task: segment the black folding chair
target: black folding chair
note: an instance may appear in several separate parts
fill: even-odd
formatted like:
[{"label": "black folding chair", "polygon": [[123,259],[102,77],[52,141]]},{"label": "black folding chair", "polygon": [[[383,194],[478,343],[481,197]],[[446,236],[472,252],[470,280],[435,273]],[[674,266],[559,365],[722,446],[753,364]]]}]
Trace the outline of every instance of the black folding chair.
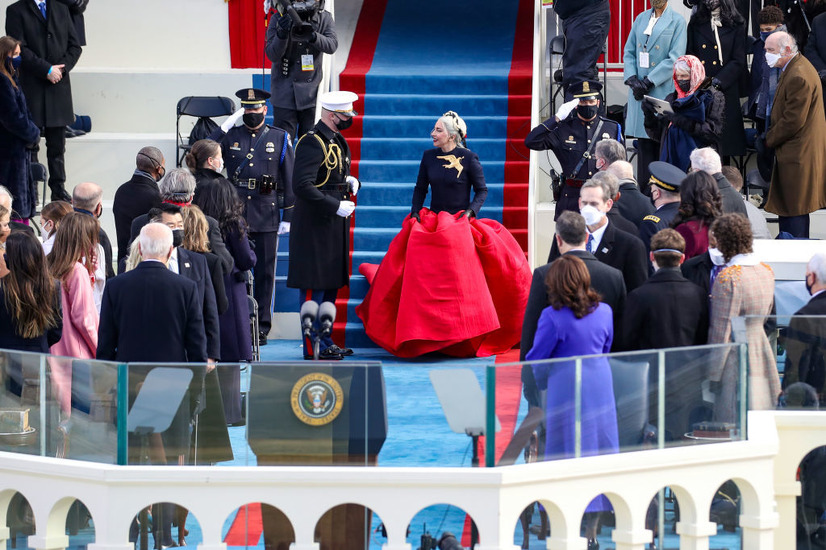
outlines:
[{"label": "black folding chair", "polygon": [[179,100],[177,104],[176,133],[176,143],[177,147],[176,166],[180,168],[184,157],[191,147],[189,140],[189,135],[184,136],[181,131],[181,119],[185,116],[193,117],[197,119],[206,118],[210,119],[216,117],[227,116],[235,112],[235,104],[231,98],[219,96],[188,96]]}]

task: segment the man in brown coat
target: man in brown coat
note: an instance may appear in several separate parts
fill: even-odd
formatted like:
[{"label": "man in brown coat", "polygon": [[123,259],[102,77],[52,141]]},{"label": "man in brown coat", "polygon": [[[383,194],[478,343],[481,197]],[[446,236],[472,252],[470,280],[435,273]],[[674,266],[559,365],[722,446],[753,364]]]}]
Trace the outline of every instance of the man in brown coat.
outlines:
[{"label": "man in brown coat", "polygon": [[809,238],[809,214],[826,206],[826,117],[824,113],[821,83],[817,72],[808,60],[799,54],[794,38],[784,32],[775,32],[766,39],[765,48],[767,65],[782,69],[771,111],[770,126],[766,136],[766,145],[775,148],[776,156],[766,210],[779,216],[779,229],[799,238]]}]

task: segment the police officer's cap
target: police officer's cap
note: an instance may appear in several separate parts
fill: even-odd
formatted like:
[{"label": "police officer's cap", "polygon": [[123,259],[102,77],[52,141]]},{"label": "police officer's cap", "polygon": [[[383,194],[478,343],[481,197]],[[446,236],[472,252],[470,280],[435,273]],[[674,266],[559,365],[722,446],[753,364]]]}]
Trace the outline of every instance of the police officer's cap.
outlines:
[{"label": "police officer's cap", "polygon": [[358,95],[352,92],[346,91],[334,91],[323,94],[321,98],[322,107],[326,110],[350,116],[356,116],[357,114],[353,107],[353,103],[358,100]]},{"label": "police officer's cap", "polygon": [[598,82],[594,81],[585,81],[575,84],[571,87],[571,91],[573,98],[579,99],[598,98],[602,89],[602,85]]},{"label": "police officer's cap", "polygon": [[235,95],[241,100],[242,107],[246,109],[254,109],[263,105],[271,96],[271,94],[265,90],[253,88],[246,88],[237,91]]},{"label": "police officer's cap", "polygon": [[687,174],[675,166],[666,162],[660,161],[654,161],[649,164],[650,178],[650,183],[670,192],[678,192],[682,182]]}]

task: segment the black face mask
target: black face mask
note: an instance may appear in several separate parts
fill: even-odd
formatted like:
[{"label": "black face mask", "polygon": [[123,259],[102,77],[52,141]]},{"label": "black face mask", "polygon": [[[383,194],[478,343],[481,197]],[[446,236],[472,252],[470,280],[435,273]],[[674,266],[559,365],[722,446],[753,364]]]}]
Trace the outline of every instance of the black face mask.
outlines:
[{"label": "black face mask", "polygon": [[177,248],[181,246],[183,241],[184,233],[183,229],[172,229],[173,239],[173,247]]},{"label": "black face mask", "polygon": [[340,131],[345,130],[351,127],[353,122],[353,118],[351,117],[347,119],[343,119],[337,118],[335,124],[336,128]]},{"label": "black face mask", "polygon": [[809,279],[808,275],[807,275],[804,282],[805,284],[806,289],[809,294],[813,293],[812,292],[813,285],[810,285],[808,281],[809,281]]},{"label": "black face mask", "polygon": [[691,81],[689,80],[677,80],[677,85],[682,92],[687,93],[688,93],[691,87]]},{"label": "black face mask", "polygon": [[244,125],[250,128],[257,128],[264,120],[264,113],[257,113],[254,112],[250,113],[244,113],[243,117],[243,121]]},{"label": "black face mask", "polygon": [[577,112],[580,117],[586,120],[590,120],[594,118],[597,114],[597,105],[577,105]]},{"label": "black face mask", "polygon": [[165,168],[161,167],[160,166],[158,170],[156,182],[160,182],[162,180],[165,175]]}]

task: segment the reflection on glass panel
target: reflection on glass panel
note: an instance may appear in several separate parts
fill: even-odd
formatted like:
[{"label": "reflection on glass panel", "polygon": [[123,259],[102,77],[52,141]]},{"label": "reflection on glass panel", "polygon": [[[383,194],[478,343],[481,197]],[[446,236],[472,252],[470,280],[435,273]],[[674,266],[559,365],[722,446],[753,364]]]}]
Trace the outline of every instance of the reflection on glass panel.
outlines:
[{"label": "reflection on glass panel", "polygon": [[0,356],[0,375],[3,383],[0,387],[0,450],[109,463],[115,463],[117,458],[115,414],[116,404],[117,370],[115,364],[13,351],[1,351]]},{"label": "reflection on glass panel", "polygon": [[503,456],[514,459],[500,463],[514,463],[518,450],[525,449],[526,461],[551,460],[668,446],[727,441],[744,437],[744,396],[745,348],[738,344],[712,345],[556,359],[490,367],[495,376],[496,414],[501,414],[503,399],[499,392],[513,393],[510,371],[519,368],[525,396],[535,395],[536,406],[525,401],[521,403],[517,421],[509,431],[497,435],[497,450],[508,444]]}]

